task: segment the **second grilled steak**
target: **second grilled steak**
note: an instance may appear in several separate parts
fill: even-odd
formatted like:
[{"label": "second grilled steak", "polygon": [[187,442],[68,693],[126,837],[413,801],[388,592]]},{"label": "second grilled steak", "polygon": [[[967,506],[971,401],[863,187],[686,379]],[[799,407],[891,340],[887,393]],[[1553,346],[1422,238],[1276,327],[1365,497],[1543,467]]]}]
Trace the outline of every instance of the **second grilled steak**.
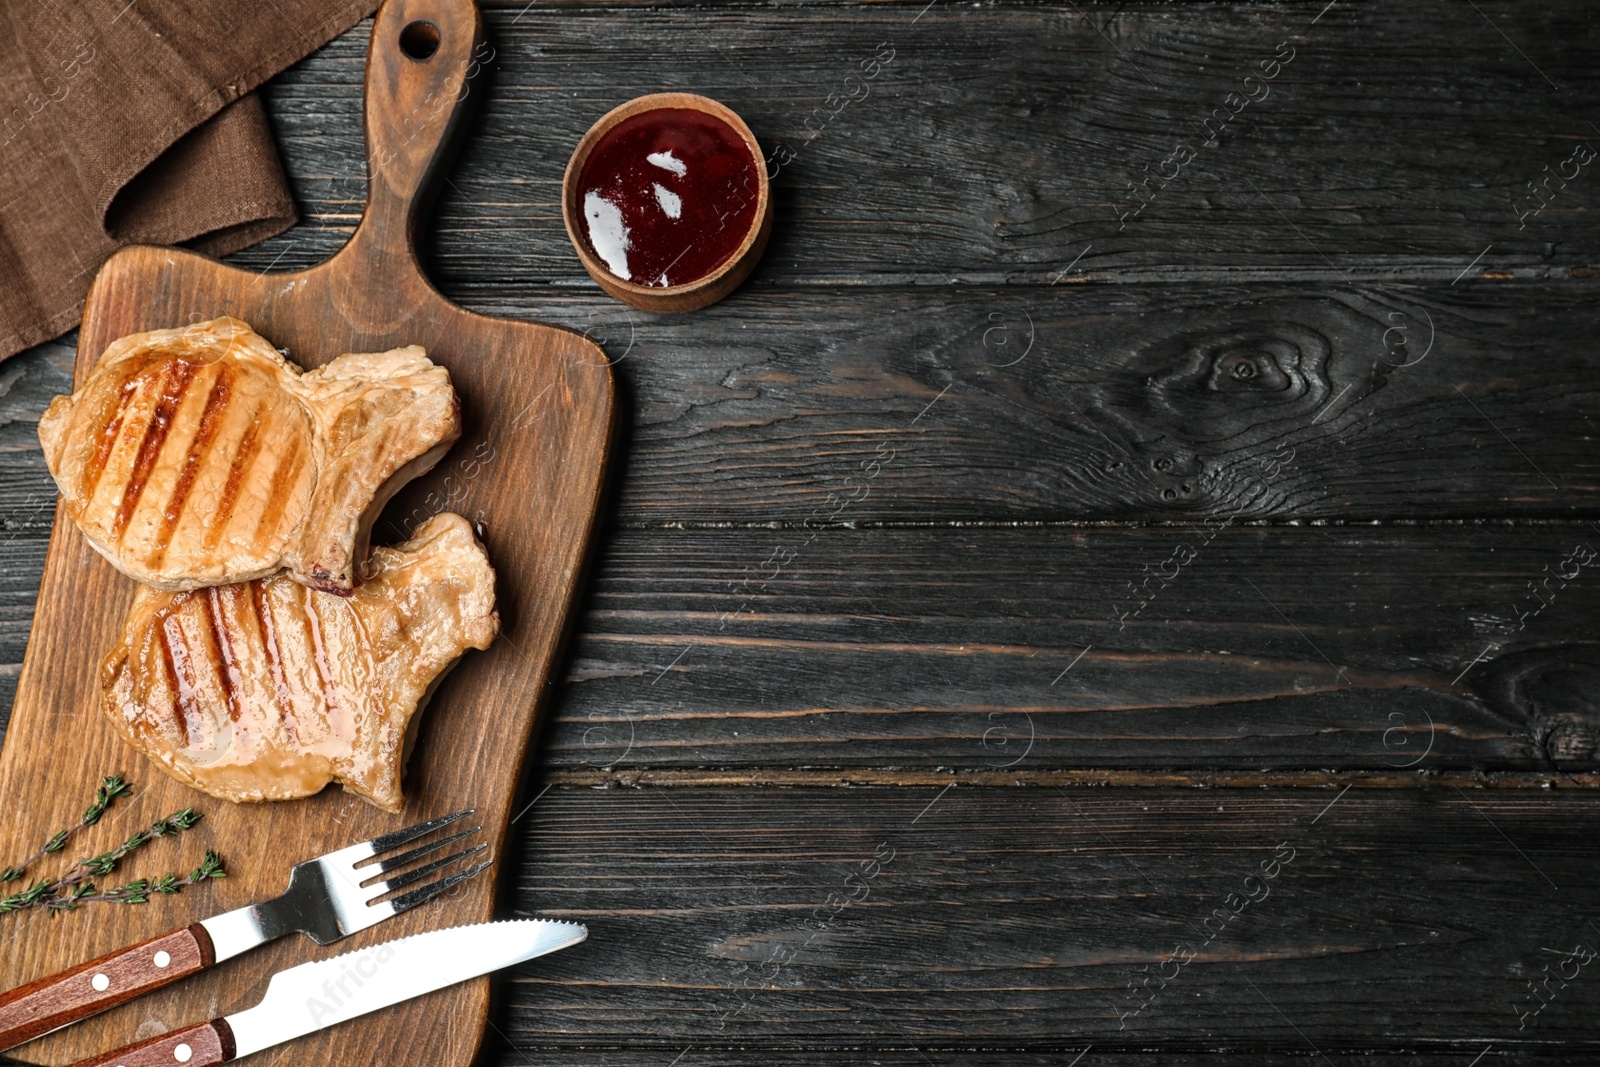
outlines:
[{"label": "second grilled steak", "polygon": [[311,795],[334,780],[387,811],[401,809],[400,782],[410,728],[439,678],[467,649],[488,647],[497,629],[493,570],[465,518],[445,512],[424,522],[410,542],[373,551],[373,574],[351,597],[337,597],[301,586],[284,576],[180,593],[141,590],[126,621],[123,639],[102,666],[102,710],[128,741],[178,780],[219,798],[235,801],[279,800]]}]

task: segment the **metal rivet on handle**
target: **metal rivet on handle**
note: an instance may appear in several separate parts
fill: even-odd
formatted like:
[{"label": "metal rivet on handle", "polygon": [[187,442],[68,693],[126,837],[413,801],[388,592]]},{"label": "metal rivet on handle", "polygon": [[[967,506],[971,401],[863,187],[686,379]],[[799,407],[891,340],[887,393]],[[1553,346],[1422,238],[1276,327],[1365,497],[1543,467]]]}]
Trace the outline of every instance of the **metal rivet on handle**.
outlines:
[{"label": "metal rivet on handle", "polygon": [[154,965],[158,968],[166,968],[171,962],[171,956],[167,951],[161,950],[156,953],[153,958]]},{"label": "metal rivet on handle", "polygon": [[191,1047],[185,1043],[180,1043],[173,1049],[173,1055],[178,1062],[188,1062],[192,1057],[193,1053]]},{"label": "metal rivet on handle", "polygon": [[94,990],[103,992],[109,988],[110,980],[108,976],[102,973],[97,973],[91,979],[91,984]]}]

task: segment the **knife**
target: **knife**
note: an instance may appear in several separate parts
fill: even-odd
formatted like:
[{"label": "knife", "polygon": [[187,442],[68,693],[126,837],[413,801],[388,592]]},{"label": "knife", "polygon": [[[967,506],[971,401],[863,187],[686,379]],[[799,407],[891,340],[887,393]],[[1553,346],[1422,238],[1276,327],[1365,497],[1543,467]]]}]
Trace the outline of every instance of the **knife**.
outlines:
[{"label": "knife", "polygon": [[286,969],[273,976],[262,1000],[251,1008],[80,1061],[72,1067],[213,1067],[427,993],[577,944],[588,936],[582,924],[543,920],[512,920],[446,928],[387,942],[355,952]]}]

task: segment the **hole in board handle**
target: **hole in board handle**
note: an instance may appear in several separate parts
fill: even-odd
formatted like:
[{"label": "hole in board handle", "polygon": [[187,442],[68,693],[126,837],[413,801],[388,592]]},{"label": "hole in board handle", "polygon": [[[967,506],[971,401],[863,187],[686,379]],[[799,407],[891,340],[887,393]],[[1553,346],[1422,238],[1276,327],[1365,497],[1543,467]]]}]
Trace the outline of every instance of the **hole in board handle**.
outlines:
[{"label": "hole in board handle", "polygon": [[424,61],[430,58],[437,50],[441,41],[440,30],[433,23],[419,19],[404,26],[399,35],[399,44],[403,53],[413,60]]}]

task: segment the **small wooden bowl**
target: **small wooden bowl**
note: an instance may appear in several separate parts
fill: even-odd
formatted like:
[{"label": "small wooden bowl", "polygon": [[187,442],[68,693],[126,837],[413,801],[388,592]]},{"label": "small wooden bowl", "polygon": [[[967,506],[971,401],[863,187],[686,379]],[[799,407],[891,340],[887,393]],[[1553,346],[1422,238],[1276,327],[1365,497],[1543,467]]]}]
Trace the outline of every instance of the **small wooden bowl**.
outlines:
[{"label": "small wooden bowl", "polygon": [[[746,279],[765,249],[771,231],[772,206],[763,153],[751,130],[736,113],[714,100],[695,94],[671,92],[645,95],[618,106],[598,120],[579,142],[565,170],[562,190],[563,212],[567,233],[586,270],[602,288],[615,297],[644,310],[656,312],[685,312],[699,309],[721,300]],[[740,136],[750,152],[757,175],[758,193],[754,223],[733,255],[711,273],[687,283],[668,287],[649,287],[627,281],[610,272],[602,261],[590,251],[581,231],[583,216],[578,200],[580,173],[594,147],[617,124],[640,113],[663,109],[689,109],[706,113],[724,122]]]}]

